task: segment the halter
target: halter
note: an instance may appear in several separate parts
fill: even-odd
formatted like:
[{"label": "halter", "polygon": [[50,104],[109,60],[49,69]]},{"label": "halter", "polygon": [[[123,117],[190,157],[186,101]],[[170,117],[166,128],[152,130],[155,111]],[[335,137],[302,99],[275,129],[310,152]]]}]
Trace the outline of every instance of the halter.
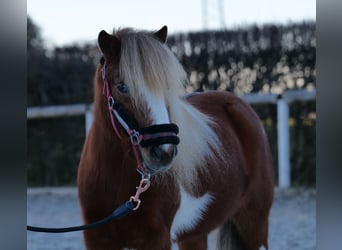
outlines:
[{"label": "halter", "polygon": [[123,105],[115,100],[111,93],[110,85],[107,78],[106,71],[106,64],[104,58],[102,57],[100,62],[102,66],[101,73],[102,71],[103,87],[102,93],[107,99],[108,103],[108,107],[110,114],[110,118],[113,129],[118,138],[121,139],[121,136],[118,129],[116,121],[118,122],[125,131],[129,137],[137,163],[137,169],[140,174],[144,177],[148,177],[149,179],[150,173],[141,158],[138,146],[144,147],[153,146],[158,146],[164,144],[171,144],[178,145],[180,141],[177,135],[179,131],[178,126],[172,123],[168,124],[162,124],[154,125],[147,127],[143,128],[139,128],[138,124],[132,115],[127,111],[125,109]]}]

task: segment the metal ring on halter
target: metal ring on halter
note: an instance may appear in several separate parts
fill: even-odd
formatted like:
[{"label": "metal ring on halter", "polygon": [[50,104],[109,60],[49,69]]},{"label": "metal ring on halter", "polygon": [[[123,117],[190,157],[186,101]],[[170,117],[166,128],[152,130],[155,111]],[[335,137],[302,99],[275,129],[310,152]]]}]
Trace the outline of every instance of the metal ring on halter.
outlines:
[{"label": "metal ring on halter", "polygon": [[108,102],[109,108],[112,108],[115,102],[114,98],[111,96],[108,97]]},{"label": "metal ring on halter", "polygon": [[147,171],[145,166],[144,168],[146,169],[144,170],[138,168],[136,169],[139,174],[140,174],[142,179],[146,179],[150,180],[151,176],[151,173],[148,172],[148,169]]},{"label": "metal ring on halter", "polygon": [[141,136],[140,136],[139,132],[133,129],[130,135],[130,140],[132,144],[132,145],[136,145],[136,146],[140,144],[141,140]]}]

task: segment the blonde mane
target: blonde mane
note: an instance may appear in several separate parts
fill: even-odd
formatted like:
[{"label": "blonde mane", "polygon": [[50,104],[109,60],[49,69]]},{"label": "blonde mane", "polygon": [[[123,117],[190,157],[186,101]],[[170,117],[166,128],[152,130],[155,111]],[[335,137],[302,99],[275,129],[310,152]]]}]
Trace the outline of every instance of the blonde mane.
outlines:
[{"label": "blonde mane", "polygon": [[207,116],[188,103],[185,99],[181,97],[185,93],[184,88],[188,81],[187,76],[183,68],[175,56],[166,45],[157,40],[151,32],[136,31],[129,29],[121,29],[113,33],[121,40],[121,50],[120,63],[119,67],[121,76],[128,87],[136,108],[141,110],[143,101],[142,99],[146,91],[159,95],[163,95],[166,103],[169,108],[170,121],[178,125],[180,142],[178,146],[178,153],[171,171],[184,185],[190,188],[194,187],[196,183],[197,173],[200,171],[206,171],[205,167],[208,160],[215,161],[218,156],[213,152],[220,152],[220,143],[212,128],[214,122]]}]

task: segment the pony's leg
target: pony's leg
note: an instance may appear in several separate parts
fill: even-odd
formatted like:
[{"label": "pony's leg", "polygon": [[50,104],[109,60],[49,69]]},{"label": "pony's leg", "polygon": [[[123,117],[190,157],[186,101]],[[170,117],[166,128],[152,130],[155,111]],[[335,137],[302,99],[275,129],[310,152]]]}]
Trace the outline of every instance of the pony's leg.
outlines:
[{"label": "pony's leg", "polygon": [[178,242],[178,244],[179,250],[207,250],[207,235],[201,235],[201,236],[194,238],[189,239]]},{"label": "pony's leg", "polygon": [[[219,243],[219,250],[253,250],[268,249],[267,238],[268,231],[268,227],[267,218],[264,220],[253,220],[253,224],[251,220],[245,217],[243,220],[235,219],[234,218],[234,222],[229,222],[222,226],[218,243]],[[246,214],[243,215],[246,216]]]},{"label": "pony's leg", "polygon": [[98,249],[105,250],[122,250],[121,246],[117,244],[118,239],[114,237],[110,238],[111,237],[105,237],[105,231],[97,229],[92,229],[94,230],[87,230],[83,232],[84,236],[85,249],[88,250],[100,250]]},{"label": "pony's leg", "polygon": [[171,242],[167,241],[163,243],[164,242],[156,241],[155,241],[150,244],[146,244],[140,248],[137,249],[142,250],[171,250]]},{"label": "pony's leg", "polygon": [[141,246],[136,249],[141,250],[171,250],[172,245],[169,230],[165,227],[160,227],[159,229],[155,230],[156,229],[147,228],[146,230],[147,234],[144,237],[143,242]]},{"label": "pony's leg", "polygon": [[217,242],[218,245],[217,250],[245,250],[245,248],[242,243],[240,235],[235,226],[231,221],[230,221],[226,223],[220,228],[219,235]]},{"label": "pony's leg", "polygon": [[234,225],[235,223],[240,238],[246,250],[256,250],[263,249],[262,246],[266,249],[268,249],[268,214],[258,214],[258,216],[255,214],[249,214],[242,211],[236,215],[234,219]]}]

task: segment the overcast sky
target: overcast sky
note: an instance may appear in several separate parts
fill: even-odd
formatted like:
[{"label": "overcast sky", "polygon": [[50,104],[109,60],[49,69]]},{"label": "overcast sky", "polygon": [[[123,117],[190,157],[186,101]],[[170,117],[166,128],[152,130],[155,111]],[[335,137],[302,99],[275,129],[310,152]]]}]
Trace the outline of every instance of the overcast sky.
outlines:
[{"label": "overcast sky", "polygon": [[156,0],[62,0],[27,0],[27,13],[40,28],[44,39],[48,46],[59,46],[75,42],[91,41],[96,39],[99,32],[103,29],[109,32],[118,27],[132,27],[141,29],[156,30],[164,25],[168,26],[170,33],[201,30],[205,27],[203,6],[207,5],[207,27],[213,29],[219,29],[222,25],[219,18],[224,22],[226,28],[255,24],[296,22],[306,20],[316,20],[316,0],[234,0],[222,0],[221,9],[218,0],[174,0],[168,1]]}]

